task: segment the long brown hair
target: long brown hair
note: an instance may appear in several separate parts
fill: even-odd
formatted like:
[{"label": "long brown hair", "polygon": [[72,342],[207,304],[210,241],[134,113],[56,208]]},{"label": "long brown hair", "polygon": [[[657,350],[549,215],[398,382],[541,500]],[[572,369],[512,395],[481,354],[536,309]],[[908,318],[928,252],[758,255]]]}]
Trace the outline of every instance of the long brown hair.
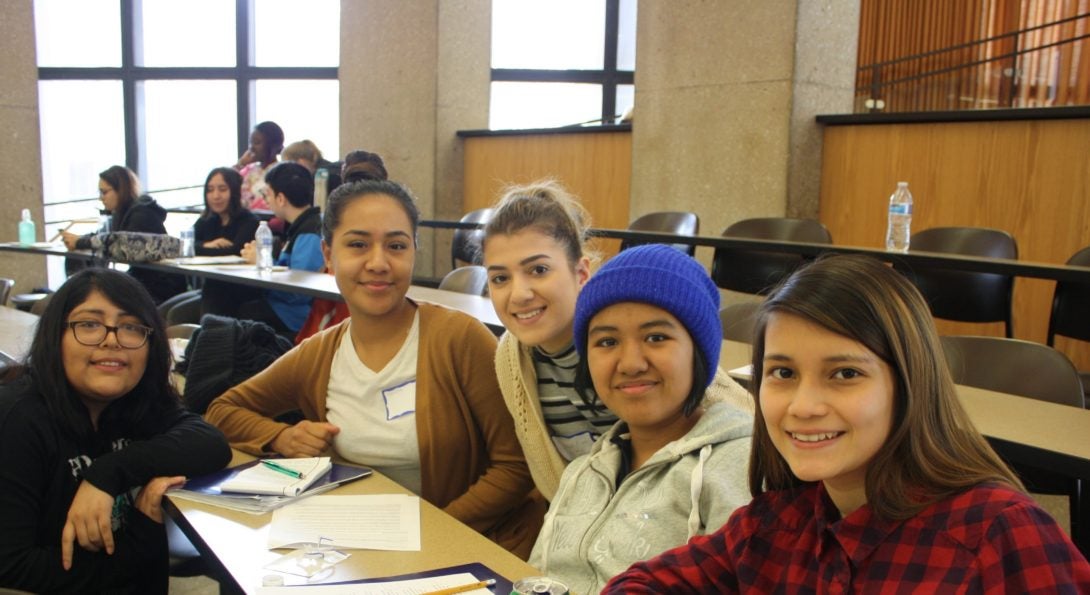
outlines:
[{"label": "long brown hair", "polygon": [[916,288],[898,272],[871,257],[852,255],[823,257],[795,272],[770,294],[757,313],[753,351],[753,392],[758,404],[750,466],[750,491],[755,497],[763,492],[802,485],[772,442],[759,406],[765,348],[765,331],[771,313],[783,312],[798,316],[863,345],[890,366],[895,381],[893,421],[888,438],[867,466],[865,485],[867,502],[878,516],[889,519],[907,519],[937,501],[984,482],[1002,482],[1022,490],[1022,484],[977,431],[958,400],[955,387],[943,357],[941,344],[929,309]]}]

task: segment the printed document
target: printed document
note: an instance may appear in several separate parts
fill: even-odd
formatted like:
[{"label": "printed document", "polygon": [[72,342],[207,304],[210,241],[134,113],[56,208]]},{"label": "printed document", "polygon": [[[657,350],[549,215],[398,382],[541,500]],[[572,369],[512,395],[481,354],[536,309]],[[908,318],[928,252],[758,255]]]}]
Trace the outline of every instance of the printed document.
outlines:
[{"label": "printed document", "polygon": [[399,495],[323,495],[310,497],[275,510],[271,522],[267,547],[272,549],[317,542],[319,537],[325,538],[323,542],[335,548],[416,551],[421,549],[419,496]]}]

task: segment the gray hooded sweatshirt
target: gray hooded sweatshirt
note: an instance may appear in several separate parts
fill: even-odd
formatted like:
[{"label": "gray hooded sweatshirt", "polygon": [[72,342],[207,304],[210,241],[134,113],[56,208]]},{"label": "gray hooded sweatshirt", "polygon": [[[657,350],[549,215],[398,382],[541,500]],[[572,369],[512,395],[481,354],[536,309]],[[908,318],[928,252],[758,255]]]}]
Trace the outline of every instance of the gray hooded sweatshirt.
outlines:
[{"label": "gray hooded sweatshirt", "polygon": [[545,575],[565,582],[573,594],[598,593],[611,577],[627,569],[634,562],[644,560],[687,542],[690,537],[716,531],[735,509],[751,501],[748,486],[748,464],[754,416],[726,401],[709,404],[696,425],[683,437],[662,447],[641,468],[631,471],[617,487],[616,478],[622,462],[621,448],[611,440],[626,427],[620,421],[596,442],[589,455],[577,458],[566,468],[529,561]]}]

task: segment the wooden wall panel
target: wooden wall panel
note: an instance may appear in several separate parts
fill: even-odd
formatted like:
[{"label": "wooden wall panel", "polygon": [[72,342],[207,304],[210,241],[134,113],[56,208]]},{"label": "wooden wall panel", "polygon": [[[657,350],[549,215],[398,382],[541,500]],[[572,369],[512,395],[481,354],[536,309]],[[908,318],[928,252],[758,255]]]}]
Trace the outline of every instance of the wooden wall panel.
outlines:
[{"label": "wooden wall panel", "polygon": [[[1069,120],[832,126],[825,128],[820,215],[837,244],[883,247],[888,199],[898,181],[908,181],[914,197],[913,231],[940,226],[974,226],[1004,229],[1016,238],[1021,260],[1061,263],[1090,242],[1090,120]],[[1045,342],[1054,282],[1019,278],[1015,287],[1014,333],[1017,338]],[[970,334],[1003,335],[1002,325],[943,322],[939,325],[943,334]],[[1081,370],[1090,369],[1090,344],[1073,342],[1057,342]]]},{"label": "wooden wall panel", "polygon": [[[631,132],[617,132],[532,134],[511,136],[465,137],[464,211],[493,206],[506,186],[522,184],[549,177],[558,181],[579,198],[590,213],[593,227],[625,229],[631,220],[629,210],[632,162]],[[608,254],[615,252],[618,247],[604,241],[599,249]]]}]

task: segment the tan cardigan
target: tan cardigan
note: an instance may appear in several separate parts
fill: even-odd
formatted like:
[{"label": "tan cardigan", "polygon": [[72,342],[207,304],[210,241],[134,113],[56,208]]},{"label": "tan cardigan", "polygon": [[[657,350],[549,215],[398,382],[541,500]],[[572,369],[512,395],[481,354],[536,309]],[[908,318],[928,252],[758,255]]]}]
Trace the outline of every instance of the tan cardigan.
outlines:
[{"label": "tan cardigan", "polygon": [[[514,421],[516,434],[521,445],[535,485],[545,498],[552,502],[567,464],[559,454],[552,441],[550,432],[544,420],[537,385],[537,379],[530,348],[522,343],[511,333],[507,332],[501,338],[495,356],[495,368],[504,401]],[[722,369],[718,368],[715,378],[705,393],[705,403],[728,401],[737,408],[752,414],[754,410],[754,402],[749,392],[726,374]]]},{"label": "tan cardigan", "polygon": [[[492,364],[496,339],[477,319],[435,304],[419,303],[420,335],[417,367],[416,416],[423,498],[525,559],[539,531],[545,503],[527,498],[534,486],[513,429],[511,417],[501,405]],[[299,408],[307,420],[327,422],[325,404],[332,360],[351,321],[347,320],[308,339],[261,372],[212,401],[206,414],[207,420],[222,430],[234,448],[256,455],[262,454],[278,433],[289,426],[271,418]]]}]

